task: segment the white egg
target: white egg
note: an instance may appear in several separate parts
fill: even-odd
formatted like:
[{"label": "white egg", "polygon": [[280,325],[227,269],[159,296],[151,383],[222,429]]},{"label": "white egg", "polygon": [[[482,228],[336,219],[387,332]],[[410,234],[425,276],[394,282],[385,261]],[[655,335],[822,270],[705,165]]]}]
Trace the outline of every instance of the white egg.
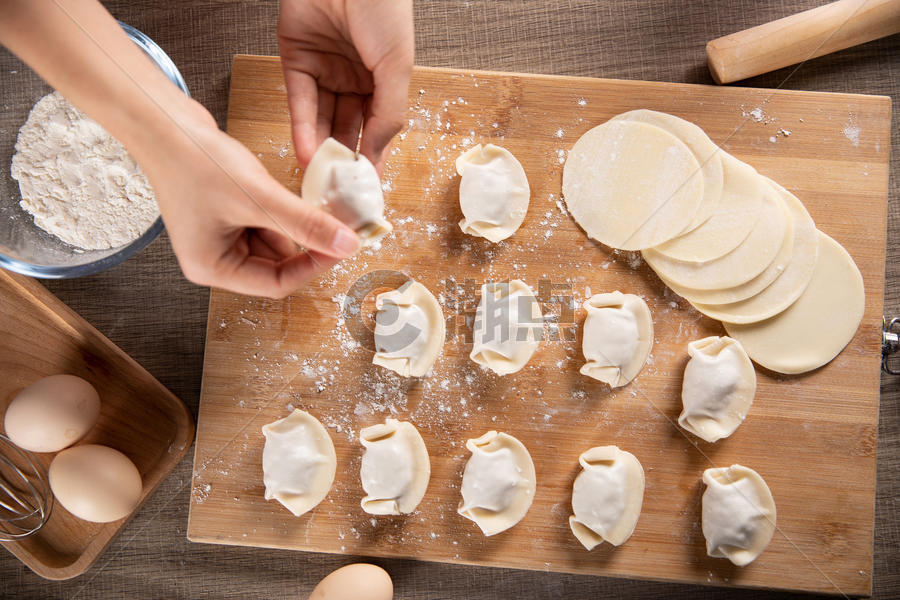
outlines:
[{"label": "white egg", "polygon": [[17,394],[6,410],[3,424],[8,438],[19,447],[32,452],[54,452],[64,449],[81,439],[95,424],[99,416],[100,404],[98,393],[90,383],[77,376],[62,374],[44,378],[30,385]]},{"label": "white egg", "polygon": [[390,577],[385,570],[375,565],[364,563],[355,563],[337,569],[324,578],[312,591],[309,600],[391,600],[393,596],[393,585]]},{"label": "white egg", "polygon": [[67,449],[56,455],[50,465],[48,473],[50,486],[57,501],[67,510],[77,517],[87,521],[103,523],[119,520],[132,512],[140,500],[142,489],[141,475],[132,461],[119,451],[100,445],[83,445]]}]

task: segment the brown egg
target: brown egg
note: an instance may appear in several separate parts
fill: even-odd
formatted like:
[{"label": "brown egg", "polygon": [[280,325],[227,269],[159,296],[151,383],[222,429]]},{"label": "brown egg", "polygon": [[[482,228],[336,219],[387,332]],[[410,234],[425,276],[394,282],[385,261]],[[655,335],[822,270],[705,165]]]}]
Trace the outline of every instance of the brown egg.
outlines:
[{"label": "brown egg", "polygon": [[130,514],[138,504],[142,490],[142,481],[140,473],[132,461],[119,451],[100,445],[83,445],[67,449],[56,455],[50,465],[48,472],[50,487],[57,501],[67,510],[77,517],[87,521],[103,523],[119,520]]},{"label": "brown egg", "polygon": [[339,568],[328,575],[315,587],[308,600],[391,600],[393,596],[393,585],[390,577],[385,570],[375,565],[364,563],[356,563]]},{"label": "brown egg", "polygon": [[98,393],[92,385],[80,377],[64,374],[44,378],[30,385],[17,394],[6,410],[3,424],[8,438],[19,447],[32,452],[57,452],[80,440],[95,424],[99,416],[100,404]]}]

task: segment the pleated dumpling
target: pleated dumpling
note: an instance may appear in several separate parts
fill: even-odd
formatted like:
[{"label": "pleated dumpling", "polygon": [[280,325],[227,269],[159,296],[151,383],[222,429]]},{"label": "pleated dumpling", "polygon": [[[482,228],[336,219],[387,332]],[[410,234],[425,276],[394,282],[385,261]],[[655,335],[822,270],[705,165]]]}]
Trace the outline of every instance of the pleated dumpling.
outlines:
[{"label": "pleated dumpling", "polygon": [[361,502],[364,512],[379,515],[394,515],[412,513],[424,497],[430,478],[430,460],[424,441],[415,426],[408,422],[402,422],[388,418],[385,423],[364,428],[360,432],[360,442],[365,448],[361,464],[360,474],[362,485],[366,495]]},{"label": "pleated dumpling", "polygon": [[690,358],[685,369],[682,390],[683,411],[677,420],[680,426],[708,442],[713,442],[731,435],[743,421],[753,401],[756,387],[756,376],[752,363],[740,343],[729,337],[713,336],[691,342],[688,346]]},{"label": "pleated dumpling", "polygon": [[536,477],[534,465],[529,452],[519,440],[507,434],[490,431],[480,437],[466,441],[466,446],[472,454],[464,470],[461,488],[462,499],[458,509],[459,514],[475,522],[486,536],[491,536],[511,528],[523,518],[532,504],[536,488]]},{"label": "pleated dumpling", "polygon": [[461,177],[459,190],[460,206],[464,217],[459,224],[464,233],[484,238],[496,243],[511,236],[521,225],[526,215],[530,198],[530,187],[525,173],[519,161],[507,149],[491,144],[484,146],[477,144],[457,159],[456,168]]},{"label": "pleated dumpling", "polygon": [[614,388],[626,385],[639,373],[650,353],[653,342],[653,324],[648,305],[638,296],[616,291],[594,295],[583,303],[586,313],[582,346],[586,362],[579,371],[583,374],[607,383]]},{"label": "pleated dumpling", "polygon": [[481,287],[481,299],[476,310],[473,335],[473,348],[469,356],[473,361],[492,370],[499,375],[511,374],[522,369],[537,349],[543,333],[543,319],[539,303],[530,288],[522,280],[513,280],[509,282],[487,283]]},{"label": "pleated dumpling", "polygon": [[441,307],[431,292],[420,283],[410,280],[398,289],[380,294],[376,297],[376,322],[374,334],[376,352],[373,358],[373,363],[394,371],[403,377],[422,377],[429,371],[440,353],[445,339],[445,324]]},{"label": "pleated dumpling", "polygon": [[364,155],[359,155],[333,138],[328,138],[319,147],[305,170],[301,186],[301,196],[306,200],[322,208],[357,231],[364,246],[373,244],[392,231],[392,226],[384,217],[384,199],[380,179],[374,166]]},{"label": "pleated dumpling", "polygon": [[324,427],[316,418],[304,411],[296,409],[288,416],[262,427],[265,438],[262,461],[266,500],[276,499],[296,516],[300,516],[318,505],[328,493],[334,480],[336,469],[336,454],[332,441]]},{"label": "pleated dumpling", "polygon": [[709,556],[727,558],[737,566],[745,566],[754,560],[765,550],[772,538],[776,524],[776,508],[771,492],[762,477],[756,471],[738,464],[729,467],[705,469],[702,481],[708,486],[702,497],[702,528]]},{"label": "pleated dumpling", "polygon": [[615,546],[621,545],[632,535],[641,511],[645,483],[644,472],[640,463],[631,453],[621,450],[615,445],[590,448],[579,456],[579,462],[584,469],[576,478],[573,486],[572,503],[574,515],[569,518],[570,529],[588,551],[605,541]]}]

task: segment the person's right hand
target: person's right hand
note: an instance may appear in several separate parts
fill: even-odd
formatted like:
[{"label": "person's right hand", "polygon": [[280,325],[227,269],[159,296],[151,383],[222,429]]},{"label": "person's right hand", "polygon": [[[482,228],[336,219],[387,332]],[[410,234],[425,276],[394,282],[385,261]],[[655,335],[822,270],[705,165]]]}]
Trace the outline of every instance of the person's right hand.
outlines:
[{"label": "person's right hand", "polygon": [[209,113],[198,104],[194,103],[178,116],[182,127],[171,129],[166,144],[147,145],[152,151],[137,157],[152,185],[177,258],[186,277],[195,283],[219,287],[243,294],[280,298],[288,295],[358,249],[359,240],[355,232],[332,216],[306,202],[278,183],[248,149],[219,129]]},{"label": "person's right hand", "polygon": [[363,127],[360,150],[381,172],[388,143],[404,124],[414,50],[412,7],[411,0],[282,0],[278,28],[279,44],[292,123],[292,131],[296,155],[301,166],[305,168],[320,143],[330,135],[355,151],[361,123]]}]

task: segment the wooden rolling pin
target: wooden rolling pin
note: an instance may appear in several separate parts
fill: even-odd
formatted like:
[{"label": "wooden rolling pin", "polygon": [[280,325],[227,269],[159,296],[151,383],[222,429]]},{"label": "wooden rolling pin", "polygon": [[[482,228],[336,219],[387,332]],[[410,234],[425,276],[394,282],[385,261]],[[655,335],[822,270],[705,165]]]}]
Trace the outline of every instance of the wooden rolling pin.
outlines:
[{"label": "wooden rolling pin", "polygon": [[709,69],[715,81],[720,84],[730,83],[900,32],[900,0],[840,0],[832,3],[710,41],[706,48]]}]

